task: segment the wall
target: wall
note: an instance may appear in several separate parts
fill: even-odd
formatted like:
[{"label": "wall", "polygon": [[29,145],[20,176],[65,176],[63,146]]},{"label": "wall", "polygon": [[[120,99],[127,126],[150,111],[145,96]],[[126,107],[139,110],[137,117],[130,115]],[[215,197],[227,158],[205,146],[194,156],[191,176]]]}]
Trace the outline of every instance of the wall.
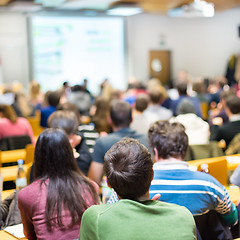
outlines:
[{"label": "wall", "polygon": [[[129,67],[129,76],[133,75],[139,80],[146,80],[148,77],[148,54],[149,50],[154,50],[167,49],[171,51],[171,68],[172,78],[176,77],[179,70],[186,69],[193,77],[204,76],[213,77],[220,74],[225,74],[227,62],[231,54],[236,54],[240,53],[240,38],[238,35],[238,27],[240,24],[240,8],[217,13],[213,18],[179,19],[175,19],[164,16],[145,14],[137,15],[128,19],[128,31],[129,53],[128,58],[131,63]],[[165,45],[160,44],[162,38],[161,35],[165,37]]]},{"label": "wall", "polygon": [[11,83],[15,81],[21,82],[25,88],[27,87],[29,82],[28,55],[27,27],[26,17],[21,14],[9,14],[1,13],[0,16],[0,56],[2,64],[1,70],[2,74],[2,80],[0,76],[0,83]]},{"label": "wall", "polygon": [[[240,53],[240,39],[238,36],[238,27],[240,24],[240,8],[223,12],[217,13],[214,18],[206,19],[175,19],[164,16],[157,15],[143,14],[131,17],[127,21],[127,46],[128,52],[127,56],[129,73],[128,76],[134,76],[139,80],[145,81],[148,77],[148,54],[149,50],[164,49],[169,49],[171,52],[171,69],[172,77],[176,78],[178,70],[185,69],[193,76],[206,76],[213,77],[217,75],[225,73],[227,62],[230,55]],[[28,53],[29,49],[27,37],[27,23],[26,16],[21,14],[8,14],[0,13],[0,55],[2,62],[3,82],[8,83],[15,81],[21,81],[26,88],[29,82],[29,72]],[[165,35],[165,45],[160,45],[161,35]]]}]

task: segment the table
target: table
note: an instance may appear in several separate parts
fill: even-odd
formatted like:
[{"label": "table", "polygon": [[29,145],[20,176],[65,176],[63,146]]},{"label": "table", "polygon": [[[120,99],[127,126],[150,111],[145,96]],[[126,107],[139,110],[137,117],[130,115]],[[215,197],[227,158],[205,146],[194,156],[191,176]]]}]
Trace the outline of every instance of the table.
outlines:
[{"label": "table", "polygon": [[[1,230],[0,233],[0,239],[5,240],[14,240],[19,239],[15,237],[7,232],[6,232],[3,230]],[[25,237],[24,239],[26,239]]]}]

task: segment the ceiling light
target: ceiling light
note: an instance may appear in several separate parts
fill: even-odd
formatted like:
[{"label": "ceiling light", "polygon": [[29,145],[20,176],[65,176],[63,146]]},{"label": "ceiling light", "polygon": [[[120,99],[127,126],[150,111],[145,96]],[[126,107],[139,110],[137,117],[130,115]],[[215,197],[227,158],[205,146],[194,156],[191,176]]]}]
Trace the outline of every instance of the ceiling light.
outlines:
[{"label": "ceiling light", "polygon": [[209,3],[205,1],[201,0],[193,0],[195,1],[187,5],[183,5],[183,6],[178,8],[172,9],[169,12],[168,10],[168,15],[171,17],[184,17],[188,18],[201,17],[213,17],[214,15],[214,5],[213,3]]},{"label": "ceiling light", "polygon": [[107,15],[118,16],[130,16],[142,13],[144,11],[139,6],[134,3],[125,3],[123,4],[119,3],[114,5],[106,11]]}]

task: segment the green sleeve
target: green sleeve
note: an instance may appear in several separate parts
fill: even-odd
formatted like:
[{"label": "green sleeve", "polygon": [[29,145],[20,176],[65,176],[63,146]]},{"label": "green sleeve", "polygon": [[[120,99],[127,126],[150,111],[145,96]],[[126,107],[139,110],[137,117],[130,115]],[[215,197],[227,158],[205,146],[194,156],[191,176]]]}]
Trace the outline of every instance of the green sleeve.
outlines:
[{"label": "green sleeve", "polygon": [[97,240],[98,238],[98,227],[97,229],[98,221],[98,217],[97,210],[96,212],[94,206],[93,206],[89,208],[84,212],[81,222],[81,227],[80,229],[79,240]]},{"label": "green sleeve", "polygon": [[232,209],[231,213],[224,215],[222,215],[222,216],[224,220],[227,225],[231,226],[237,223],[238,217],[238,213],[235,205],[232,202]]}]

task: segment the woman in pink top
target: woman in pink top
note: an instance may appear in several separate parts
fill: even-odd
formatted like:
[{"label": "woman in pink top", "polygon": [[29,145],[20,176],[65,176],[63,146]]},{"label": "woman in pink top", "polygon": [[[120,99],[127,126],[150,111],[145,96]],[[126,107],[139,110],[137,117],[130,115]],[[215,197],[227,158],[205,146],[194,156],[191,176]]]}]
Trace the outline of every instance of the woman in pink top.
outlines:
[{"label": "woman in pink top", "polygon": [[18,195],[18,205],[21,215],[25,236],[30,240],[34,239],[69,240],[77,239],[79,235],[81,218],[84,211],[90,206],[94,204],[98,204],[98,185],[87,178],[82,174],[78,168],[76,161],[74,157],[72,148],[66,135],[62,130],[49,128],[41,133],[36,144],[35,153],[35,165],[34,174],[36,180],[31,184],[20,191]]},{"label": "woman in pink top", "polygon": [[21,117],[17,117],[17,116],[14,110],[11,106],[7,105],[0,105],[0,118],[1,116],[0,123],[0,139],[7,137],[16,136],[29,135],[33,144],[35,144],[35,140],[34,136],[33,131],[30,124],[27,119]]}]

